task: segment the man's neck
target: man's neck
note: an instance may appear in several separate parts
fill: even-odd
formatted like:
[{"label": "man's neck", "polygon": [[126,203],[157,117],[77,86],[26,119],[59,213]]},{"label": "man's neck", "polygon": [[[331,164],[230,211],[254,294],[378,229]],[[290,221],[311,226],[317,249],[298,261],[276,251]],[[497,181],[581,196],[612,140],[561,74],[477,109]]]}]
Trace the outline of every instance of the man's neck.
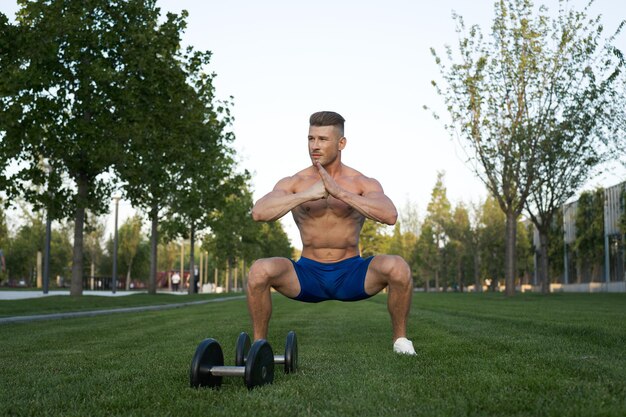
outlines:
[{"label": "man's neck", "polygon": [[343,170],[344,165],[342,163],[340,159],[339,158],[326,166],[324,166],[324,168],[328,173],[330,176],[334,178],[340,176]]}]

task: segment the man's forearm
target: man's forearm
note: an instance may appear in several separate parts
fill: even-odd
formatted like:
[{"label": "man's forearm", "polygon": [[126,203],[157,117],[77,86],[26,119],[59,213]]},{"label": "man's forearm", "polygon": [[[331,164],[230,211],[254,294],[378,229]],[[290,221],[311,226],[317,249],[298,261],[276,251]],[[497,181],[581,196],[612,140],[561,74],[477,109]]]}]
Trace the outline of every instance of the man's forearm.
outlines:
[{"label": "man's forearm", "polygon": [[352,207],[364,216],[375,221],[389,225],[393,225],[396,223],[398,214],[394,205],[388,197],[381,193],[381,196],[371,197],[367,197],[352,193],[345,190],[343,190],[335,197]]},{"label": "man's forearm", "polygon": [[264,221],[268,222],[277,220],[289,212],[294,208],[303,203],[311,199],[303,193],[296,193],[277,196],[266,196],[260,199],[255,205],[252,210],[252,216],[255,221]]}]

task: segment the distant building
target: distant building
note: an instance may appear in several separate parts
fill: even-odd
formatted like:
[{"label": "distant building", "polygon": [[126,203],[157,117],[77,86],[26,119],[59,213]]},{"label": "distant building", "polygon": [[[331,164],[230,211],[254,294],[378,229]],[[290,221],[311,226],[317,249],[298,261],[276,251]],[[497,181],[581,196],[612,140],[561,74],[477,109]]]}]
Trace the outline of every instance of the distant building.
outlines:
[{"label": "distant building", "polygon": [[[624,233],[620,228],[620,220],[624,215],[625,210],[626,182],[604,189],[604,260],[602,265],[598,265],[599,269],[596,273],[589,273],[583,274],[579,264],[576,260],[576,254],[573,248],[577,236],[576,223],[576,216],[578,208],[578,201],[568,203],[563,206],[564,261],[564,274],[562,278],[562,284],[605,284],[605,289],[610,290],[614,288],[623,292],[626,287],[625,267],[624,263],[625,257]],[[617,286],[612,283],[619,283]]]}]

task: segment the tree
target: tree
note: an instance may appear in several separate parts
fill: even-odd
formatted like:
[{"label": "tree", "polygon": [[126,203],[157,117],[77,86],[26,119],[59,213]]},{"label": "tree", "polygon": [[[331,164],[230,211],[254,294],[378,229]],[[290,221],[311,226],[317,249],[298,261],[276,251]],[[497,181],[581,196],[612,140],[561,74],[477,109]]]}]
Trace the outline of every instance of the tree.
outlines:
[{"label": "tree", "polygon": [[[216,148],[209,152],[213,157],[199,159],[192,164],[196,166],[185,165],[186,171],[179,185],[168,221],[172,230],[178,230],[181,236],[188,235],[191,243],[190,254],[190,270],[194,271],[194,247],[196,239],[196,232],[210,227],[213,232],[220,237],[219,241],[232,249],[228,257],[229,266],[244,252],[242,243],[245,235],[253,232],[245,227],[252,222],[250,213],[252,202],[246,183],[249,177],[249,173],[239,174],[234,173],[234,162],[227,154],[232,150],[206,138],[203,143]],[[195,285],[191,285],[188,292],[192,293],[196,291]]]},{"label": "tree", "polygon": [[473,262],[471,251],[472,247],[472,233],[469,216],[469,212],[463,204],[459,204],[455,208],[452,214],[450,223],[447,227],[447,233],[449,237],[447,263],[451,272],[450,281],[455,282],[458,289],[462,292],[467,282],[467,277],[471,275],[471,270]]},{"label": "tree", "polygon": [[576,237],[574,245],[578,262],[579,275],[582,275],[584,282],[593,282],[600,274],[603,263],[604,249],[604,191],[601,187],[592,192],[587,191],[582,193],[579,198],[576,213],[575,223],[576,227]]},{"label": "tree", "polygon": [[435,287],[438,292],[439,288],[439,279],[443,264],[443,249],[449,241],[447,232],[447,228],[451,220],[451,207],[447,197],[447,192],[443,183],[444,173],[440,171],[437,175],[436,183],[431,193],[431,199],[427,207],[427,213],[422,228],[428,225],[428,230],[432,232],[437,256],[433,263],[431,264],[434,268]]},{"label": "tree", "polygon": [[[265,253],[271,256],[282,256],[278,253],[267,253],[275,248],[269,242],[261,243],[262,235],[262,226],[253,221],[251,214],[253,204],[252,195],[247,185],[239,187],[233,187],[233,193],[228,196],[222,206],[213,219],[211,227],[211,232],[207,240],[207,245],[219,264],[226,263],[229,273],[227,280],[231,282],[233,269],[238,259],[245,258],[250,260],[254,257]],[[287,254],[285,248],[278,248],[282,254],[291,257],[291,250]],[[275,224],[266,227],[268,231],[279,226]]]},{"label": "tree", "polygon": [[[234,229],[234,235],[239,236],[239,243],[243,242],[244,236],[251,231],[246,230],[245,225],[251,222],[250,210],[252,201],[247,184],[250,177],[248,172],[239,173],[235,172],[234,150],[229,145],[234,139],[234,135],[226,130],[232,121],[224,107],[218,113],[213,107],[213,85],[201,87],[210,88],[211,92],[205,99],[208,123],[204,125],[202,130],[188,145],[188,152],[196,152],[199,157],[185,165],[183,179],[177,191],[175,213],[180,223],[190,225],[191,245],[190,269],[193,269],[194,261],[193,254],[194,234],[196,230],[202,230],[208,227],[214,230],[223,226],[224,217],[232,218],[235,213],[239,220],[227,227]],[[234,244],[235,251],[230,258],[231,262],[244,254],[243,245]],[[219,119],[222,111],[226,111],[225,118]],[[195,292],[195,286],[190,286],[190,292]]]},{"label": "tree", "polygon": [[564,227],[563,210],[562,207],[557,211],[552,223],[552,225],[549,231],[549,235],[548,258],[550,259],[549,266],[549,276],[555,277],[560,275],[564,276]]},{"label": "tree", "polygon": [[151,249],[149,240],[142,238],[139,243],[136,254],[133,260],[131,271],[131,275],[133,278],[130,284],[130,288],[144,288],[144,284],[148,284],[148,279],[150,272],[150,262],[151,256],[150,251]]},{"label": "tree", "polygon": [[[163,240],[159,246],[158,263],[159,261],[159,270],[167,271],[167,283],[169,287],[170,282],[169,280],[171,271],[174,269],[174,265],[180,253],[180,248],[173,242],[168,240],[168,241]],[[149,276],[149,283],[152,279],[151,274]],[[163,237],[166,235],[159,233],[159,236]],[[152,253],[150,258],[152,264]],[[152,267],[150,269],[152,272]]]},{"label": "tree", "polygon": [[411,258],[416,267],[418,274],[418,280],[423,281],[426,291],[429,291],[431,278],[439,268],[439,248],[436,243],[435,236],[431,223],[424,222],[421,229],[421,233],[415,245],[413,254]]},{"label": "tree", "polygon": [[260,249],[259,257],[272,257],[276,256],[289,258],[293,257],[293,248],[289,239],[280,222],[276,221],[274,222],[266,222],[261,224],[257,242]]},{"label": "tree", "polygon": [[127,271],[126,278],[126,290],[128,291],[130,287],[131,276],[133,267],[133,262],[139,250],[140,245],[142,242],[142,233],[141,235],[142,220],[140,216],[136,215],[135,216],[128,218],[121,226],[119,230],[119,245],[118,250],[121,263],[126,266]]},{"label": "tree", "polygon": [[480,249],[480,264],[482,267],[481,273],[490,279],[492,290],[495,290],[499,279],[504,276],[504,260],[502,255],[505,245],[505,239],[506,219],[496,200],[492,197],[487,197],[481,209],[477,232],[479,235]]},{"label": "tree", "polygon": [[415,256],[415,249],[421,230],[420,231],[421,225],[418,213],[417,205],[407,200],[404,207],[400,212],[400,217],[399,221],[402,238],[403,250],[402,255],[410,266],[412,271],[413,279],[417,279],[418,267]]},{"label": "tree", "polygon": [[[146,210],[151,224],[151,269],[149,281],[149,292],[155,294],[159,235],[159,222],[170,213],[177,213],[193,205],[193,211],[207,215],[211,213],[211,205],[202,205],[202,199],[207,200],[205,185],[212,186],[224,177],[217,175],[206,183],[206,178],[190,178],[189,174],[199,169],[209,175],[216,174],[211,165],[221,163],[221,159],[212,157],[219,154],[220,141],[214,138],[222,133],[214,128],[222,126],[213,107],[212,86],[212,76],[203,72],[211,56],[210,52],[194,52],[192,48],[183,51],[180,46],[180,36],[185,27],[186,11],[179,16],[169,13],[163,23],[159,24],[159,10],[151,3],[144,28],[128,35],[134,40],[125,47],[137,58],[127,68],[128,76],[125,83],[127,94],[123,112],[130,128],[127,134],[124,156],[116,164],[116,169],[124,183],[124,191],[134,206]],[[178,236],[186,234],[190,227],[189,221],[179,226]],[[195,201],[182,201],[181,194],[194,193]],[[203,228],[204,224],[191,226]]]},{"label": "tree", "polygon": [[516,276],[520,278],[519,283],[521,284],[528,283],[528,279],[534,271],[534,230],[533,223],[525,219],[520,219],[517,226],[516,255],[516,268],[517,266]]},{"label": "tree", "polygon": [[360,252],[363,257],[367,257],[386,253],[388,245],[388,236],[381,232],[386,228],[383,224],[377,222],[366,218],[360,233],[359,240]]},{"label": "tree", "polygon": [[469,246],[472,259],[474,283],[474,288],[476,292],[483,292],[483,284],[481,276],[481,241],[480,243],[481,236],[480,229],[481,209],[480,205],[474,204],[471,204],[470,217],[470,227]]},{"label": "tree", "polygon": [[24,218],[23,225],[19,228],[11,241],[10,245],[5,254],[6,258],[7,269],[12,277],[19,279],[23,278],[27,285],[30,285],[31,278],[35,277],[35,273],[37,266],[37,252],[42,252],[45,232],[43,217],[35,213],[34,215],[25,210],[23,214]]},{"label": "tree", "polygon": [[[540,75],[545,81],[547,86],[542,93],[543,106],[533,128],[544,136],[540,144],[540,162],[537,166],[535,185],[531,190],[526,206],[529,216],[539,233],[539,254],[538,275],[544,293],[549,293],[550,232],[559,209],[585,182],[595,174],[597,166],[609,157],[607,144],[613,140],[618,126],[613,116],[613,106],[621,101],[615,85],[623,63],[613,55],[614,50],[609,43],[621,29],[603,46],[601,37],[603,30],[599,17],[588,20],[587,9],[579,12],[572,10],[560,12],[558,19],[549,32],[537,41],[543,64]],[[626,102],[621,99],[622,109]]]},{"label": "tree", "polygon": [[[3,256],[6,256],[6,249],[8,248],[9,240],[9,231],[7,225],[6,219],[6,215],[1,199],[0,202],[0,251],[2,251]],[[4,280],[6,271],[2,269],[3,264],[0,264],[0,285]]]},{"label": "tree", "polygon": [[403,233],[409,233],[415,236],[416,239],[420,234],[420,229],[421,223],[420,223],[417,205],[407,201],[404,207],[401,211],[400,216],[400,220]]},{"label": "tree", "polygon": [[[190,270],[194,271],[194,248],[196,232],[216,225],[216,219],[229,198],[245,190],[249,176],[248,172],[238,173],[231,144],[235,135],[229,130],[232,120],[230,114],[229,103],[216,100],[213,82],[214,74],[207,73],[206,68],[210,60],[210,52],[195,52],[190,48],[180,61],[186,77],[188,95],[184,96],[185,111],[184,116],[188,121],[188,132],[175,143],[178,151],[172,163],[173,171],[174,193],[169,204],[167,219],[171,231],[181,236],[189,234],[191,245]],[[197,289],[192,285],[189,292],[193,292]],[[153,252],[156,257],[156,246],[153,246]],[[154,221],[152,231],[156,231]]]},{"label": "tree", "polygon": [[105,225],[103,221],[94,216],[91,216],[92,221],[90,221],[88,226],[85,231],[85,237],[84,241],[87,261],[90,265],[90,276],[95,276],[103,253],[102,247],[105,229]]},{"label": "tree", "polygon": [[71,272],[72,264],[73,247],[70,239],[73,228],[71,224],[62,224],[51,230],[51,244],[50,251],[52,255],[49,260],[50,264],[49,268],[50,280],[53,277],[62,277],[65,281],[65,277],[69,277]]},{"label": "tree", "polygon": [[[3,170],[5,180],[1,184],[10,195],[22,195],[31,203],[55,209],[56,218],[74,216],[74,244],[71,295],[82,295],[84,210],[88,208],[96,215],[106,210],[105,198],[110,194],[111,184],[109,172],[114,163],[122,158],[128,126],[122,113],[129,63],[136,59],[128,45],[133,39],[132,35],[144,27],[147,9],[154,8],[155,0],[135,0],[119,2],[104,0],[31,1],[19,0],[18,25],[10,25],[4,15],[0,17],[2,39],[10,42],[11,48],[3,48],[0,93],[0,131],[4,135],[0,147],[0,158],[6,166],[6,161],[24,161],[13,176]],[[52,171],[46,175],[40,164],[41,157],[47,159]],[[33,194],[29,184],[42,185],[48,182],[43,192]]]},{"label": "tree", "polygon": [[[606,78],[595,79],[596,74],[590,66],[598,39],[599,18],[587,23],[585,12],[567,11],[567,0],[554,20],[543,6],[536,13],[531,0],[501,0],[495,3],[495,14],[490,42],[485,42],[480,27],[472,26],[467,33],[462,17],[453,15],[461,35],[458,47],[460,58],[456,64],[451,47],[445,49],[452,65],[448,68],[432,50],[446,85],[443,89],[433,83],[444,98],[452,122],[447,126],[452,135],[458,134],[465,144],[476,173],[496,199],[506,218],[505,280],[507,295],[515,293],[515,256],[517,221],[531,194],[551,199],[556,196],[544,196],[546,179],[558,172],[573,161],[589,165],[595,163],[593,155],[586,153],[594,144],[583,136],[594,122],[589,118],[607,97],[597,98],[604,89]],[[578,180],[570,183],[569,177],[554,180],[565,182],[568,189],[576,185]],[[601,64],[601,74],[606,76],[610,65]],[[543,204],[534,198],[534,208]],[[553,159],[554,165],[547,164]]]}]

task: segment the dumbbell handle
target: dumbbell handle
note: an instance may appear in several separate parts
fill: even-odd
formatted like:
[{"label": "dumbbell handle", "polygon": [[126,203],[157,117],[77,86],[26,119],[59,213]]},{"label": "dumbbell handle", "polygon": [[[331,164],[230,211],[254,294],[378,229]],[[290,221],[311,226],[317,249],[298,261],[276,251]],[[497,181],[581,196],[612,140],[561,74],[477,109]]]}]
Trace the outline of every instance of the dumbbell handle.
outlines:
[{"label": "dumbbell handle", "polygon": [[236,376],[243,377],[245,374],[245,367],[241,366],[215,366],[211,367],[202,367],[201,370],[203,372],[207,372],[213,375],[218,376]]},{"label": "dumbbell handle", "polygon": [[[285,356],[283,355],[274,355],[274,360],[275,364],[284,364],[285,362]],[[247,357],[244,358],[244,364],[247,360]]]}]

